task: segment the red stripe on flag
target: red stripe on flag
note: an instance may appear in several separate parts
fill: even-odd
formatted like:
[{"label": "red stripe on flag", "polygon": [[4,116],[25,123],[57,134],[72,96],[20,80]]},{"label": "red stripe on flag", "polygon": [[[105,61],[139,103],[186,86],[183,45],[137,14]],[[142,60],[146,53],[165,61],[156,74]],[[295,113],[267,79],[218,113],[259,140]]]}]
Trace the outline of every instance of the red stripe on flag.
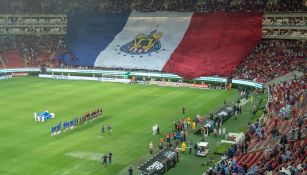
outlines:
[{"label": "red stripe on flag", "polygon": [[196,78],[202,76],[210,76],[214,75],[229,76],[236,67],[252,50],[261,40],[262,26],[262,15],[250,13],[238,13],[216,12],[218,13],[200,14],[194,14],[189,27],[182,40],[163,69],[163,71],[177,74],[188,79]]}]

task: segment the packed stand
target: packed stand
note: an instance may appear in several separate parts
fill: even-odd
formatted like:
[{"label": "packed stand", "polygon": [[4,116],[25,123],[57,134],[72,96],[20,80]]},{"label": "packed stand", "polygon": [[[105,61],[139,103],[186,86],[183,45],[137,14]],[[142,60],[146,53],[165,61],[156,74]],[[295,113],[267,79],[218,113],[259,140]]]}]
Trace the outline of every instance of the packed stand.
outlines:
[{"label": "packed stand", "polygon": [[64,4],[67,5],[61,10],[62,12],[70,14],[71,13],[98,13],[105,12],[118,13],[126,11],[130,9],[130,7],[132,0],[111,0],[113,1],[107,0],[102,1],[98,0],[86,0],[88,1],[81,0],[77,1],[73,0],[74,1],[66,2],[65,0]]},{"label": "packed stand", "polygon": [[146,12],[159,11],[161,8],[164,2],[164,0],[134,0],[132,4],[132,9],[134,9],[139,11]]},{"label": "packed stand", "polygon": [[197,0],[166,0],[163,5],[161,10],[170,11],[175,11],[186,12],[190,12],[194,10],[196,6]]},{"label": "packed stand", "polygon": [[272,13],[287,12],[300,12],[307,11],[307,6],[304,5],[304,3],[307,3],[303,0],[270,0],[266,5],[265,11],[268,13]]},{"label": "packed stand", "polygon": [[255,12],[262,12],[264,8],[267,1],[268,0],[233,0],[230,4],[230,11],[234,12],[235,11]]},{"label": "packed stand", "polygon": [[304,1],[302,0],[199,0],[196,7],[196,12],[202,13],[215,12],[220,12],[218,11],[227,12],[263,12],[270,13],[291,12],[302,12],[307,11],[307,6],[304,6]]},{"label": "packed stand", "polygon": [[243,79],[252,80],[258,82],[267,82],[275,78],[295,70],[303,72],[306,72],[307,63],[306,59],[307,53],[307,45],[303,41],[283,40],[263,40],[252,52],[249,56],[243,60],[243,62],[238,66],[233,75],[234,79]]},{"label": "packed stand", "polygon": [[61,14],[80,13],[94,13],[109,12],[116,13],[131,10],[131,8],[142,11],[157,11],[161,10],[174,11],[194,11],[203,13],[221,11],[237,12],[239,11],[252,12],[256,11],[272,13],[285,12],[300,12],[307,11],[307,7],[304,0],[143,0],[145,1],[139,0],[45,0],[47,1],[33,0],[24,2],[15,0],[2,0],[0,7],[0,12],[3,13],[51,13]]},{"label": "packed stand", "polygon": [[230,7],[230,0],[201,0],[197,3],[196,10],[197,12],[201,13],[216,12],[221,11],[219,12],[224,12],[229,11]]},{"label": "packed stand", "polygon": [[53,13],[52,5],[52,1],[45,1],[35,0],[27,1],[9,0],[2,0],[0,6],[0,13],[6,14],[17,13],[37,13],[35,14],[42,13]]},{"label": "packed stand", "polygon": [[276,174],[281,173],[299,175],[307,172],[307,162],[306,158],[307,154],[307,129],[307,116],[306,112],[307,108],[306,92],[307,86],[307,77],[285,82],[275,85],[269,87],[270,101],[268,106],[264,122],[257,121],[256,123],[250,125],[245,135],[245,140],[241,143],[233,145],[225,154],[222,160],[207,173],[209,174],[227,174],[235,173],[255,175],[258,174]]},{"label": "packed stand", "polygon": [[56,55],[60,52],[67,52],[65,38],[61,36],[30,36],[20,35],[18,36],[5,36],[0,39],[0,54],[7,51],[15,51],[23,58],[28,66],[40,66],[44,65],[51,66],[58,66],[59,64],[58,59],[56,59]]},{"label": "packed stand", "polygon": [[48,0],[44,1],[36,0],[21,2],[23,1],[18,1],[4,0],[0,6],[0,12],[5,14],[10,13],[29,13],[36,14],[43,13],[60,14],[83,13],[92,13],[109,12],[116,13],[125,11],[130,9],[130,7],[132,0]]},{"label": "packed stand", "polygon": [[264,8],[267,1],[268,0],[200,0],[197,5],[196,8],[197,9],[196,11],[200,13],[217,12],[244,12],[262,12]]}]

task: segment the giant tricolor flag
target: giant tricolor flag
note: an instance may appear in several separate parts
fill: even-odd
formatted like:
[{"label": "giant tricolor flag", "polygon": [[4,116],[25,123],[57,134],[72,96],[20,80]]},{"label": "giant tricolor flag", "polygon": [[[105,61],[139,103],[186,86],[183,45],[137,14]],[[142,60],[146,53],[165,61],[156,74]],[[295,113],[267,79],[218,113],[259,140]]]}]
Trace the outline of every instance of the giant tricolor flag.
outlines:
[{"label": "giant tricolor flag", "polygon": [[131,13],[113,14],[103,14],[99,16],[72,16],[69,18],[68,31],[69,48],[71,53],[79,59],[64,58],[64,61],[69,64],[86,65],[91,66],[113,68],[157,70],[174,73],[187,78],[193,78],[214,75],[228,76],[236,67],[249,53],[261,39],[261,30],[262,18],[260,14],[246,13],[223,13],[225,12],[202,14],[195,14],[188,12],[140,12],[132,11]]}]

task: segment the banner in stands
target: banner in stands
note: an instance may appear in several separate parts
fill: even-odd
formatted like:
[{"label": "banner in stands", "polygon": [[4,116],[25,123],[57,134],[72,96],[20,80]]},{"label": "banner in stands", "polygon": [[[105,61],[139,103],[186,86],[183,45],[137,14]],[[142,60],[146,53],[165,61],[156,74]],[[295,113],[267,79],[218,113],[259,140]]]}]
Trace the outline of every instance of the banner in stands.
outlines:
[{"label": "banner in stands", "polygon": [[177,155],[175,151],[171,150],[164,150],[162,151],[156,155],[139,167],[138,168],[142,175],[162,175],[166,173],[167,171],[175,166],[174,164],[177,162]]},{"label": "banner in stands", "polygon": [[71,15],[68,19],[68,45],[70,52],[62,55],[61,58],[66,64],[114,68],[156,70],[170,72],[185,78],[190,79],[211,75],[228,76],[236,67],[251,51],[261,39],[262,16],[254,13],[234,13],[220,12],[204,14],[193,14],[189,12],[139,12],[133,11],[128,13],[116,14],[103,14],[94,16],[88,15]]}]

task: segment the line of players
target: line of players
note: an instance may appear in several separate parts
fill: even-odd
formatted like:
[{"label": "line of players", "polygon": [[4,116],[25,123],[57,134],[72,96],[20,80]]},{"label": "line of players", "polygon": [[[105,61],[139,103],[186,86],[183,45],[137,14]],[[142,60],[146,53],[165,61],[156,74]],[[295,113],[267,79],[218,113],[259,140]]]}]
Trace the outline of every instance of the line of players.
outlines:
[{"label": "line of players", "polygon": [[98,109],[92,112],[85,113],[82,117],[79,118],[79,124],[82,124],[86,123],[86,122],[96,118],[102,116],[102,110],[103,109],[99,108]]},{"label": "line of players", "polygon": [[[99,108],[95,110],[96,111],[86,113],[82,116],[78,118],[78,117],[75,118],[69,121],[65,121],[63,124],[63,128],[65,132],[66,131],[70,129],[72,129],[78,125],[82,125],[86,123],[91,120],[95,119],[102,116],[102,110],[103,109]],[[51,127],[51,136],[53,136],[61,133],[62,127],[62,122],[61,122],[56,125]]]}]

